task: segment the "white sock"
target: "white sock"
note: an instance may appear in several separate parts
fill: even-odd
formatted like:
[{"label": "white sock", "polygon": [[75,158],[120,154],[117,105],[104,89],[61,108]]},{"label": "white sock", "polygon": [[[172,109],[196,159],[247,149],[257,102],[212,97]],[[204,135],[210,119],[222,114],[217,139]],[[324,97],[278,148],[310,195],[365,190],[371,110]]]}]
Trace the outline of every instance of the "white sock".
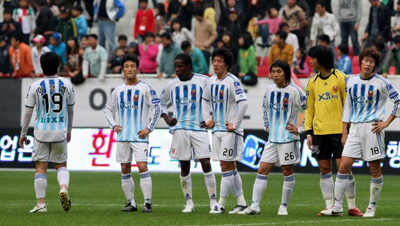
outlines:
[{"label": "white sock", "polygon": [[332,174],[332,172],[329,173],[324,175],[320,174],[320,185],[323,197],[325,201],[326,205],[326,207],[330,207],[334,205],[334,198],[333,194],[334,188],[334,184]]},{"label": "white sock", "polygon": [[260,208],[260,203],[265,192],[267,187],[268,177],[268,175],[257,174],[257,175],[253,188],[252,203],[251,208],[255,210],[259,210]]},{"label": "white sock", "polygon": [[130,201],[132,206],[136,206],[136,204],[134,198],[134,191],[135,187],[133,179],[131,173],[127,174],[123,174],[121,175],[122,187],[123,190],[126,198],[128,201],[129,203]]},{"label": "white sock", "polygon": [[348,210],[356,208],[355,200],[356,194],[356,182],[354,178],[352,173],[350,173],[349,176],[349,180],[346,191],[345,192],[346,199],[348,204]]},{"label": "white sock", "polygon": [[41,208],[46,206],[45,203],[37,203],[37,205],[40,209]]},{"label": "white sock", "polygon": [[293,173],[292,175],[286,176],[285,175],[284,180],[282,194],[282,200],[281,205],[286,206],[289,204],[290,198],[295,186],[295,177]]},{"label": "white sock", "polygon": [[68,190],[70,178],[70,176],[69,172],[66,167],[60,167],[57,171],[57,177],[60,187],[63,185],[66,185]]},{"label": "white sock", "polygon": [[140,182],[141,190],[142,190],[145,201],[145,203],[147,203],[151,204],[152,202],[152,182],[150,172],[146,171],[148,172],[140,173]]},{"label": "white sock", "polygon": [[47,174],[43,173],[36,173],[35,176],[35,180],[34,185],[36,193],[36,197],[37,199],[41,198],[45,198],[46,194],[47,186]]},{"label": "white sock", "polygon": [[376,208],[377,203],[382,189],[383,183],[383,176],[382,176],[378,178],[372,178],[370,188],[370,202],[368,208]]},{"label": "white sock", "polygon": [[204,173],[205,182],[207,189],[210,200],[210,205],[213,206],[216,204],[217,194],[216,196],[217,188],[215,176],[213,172],[214,171],[211,171],[207,173]]},{"label": "white sock", "polygon": [[222,172],[221,186],[220,193],[220,198],[218,204],[221,207],[225,207],[226,200],[232,188],[233,185],[234,187],[234,180],[233,171],[225,171],[227,172]]},{"label": "white sock", "polygon": [[184,196],[186,200],[186,205],[190,205],[193,206],[192,193],[192,180],[190,172],[188,175],[184,177],[180,176],[181,181],[181,185]]},{"label": "white sock", "polygon": [[236,168],[233,172],[234,178],[234,184],[232,188],[232,191],[234,195],[237,199],[237,205],[246,206],[247,206],[243,193],[242,184],[242,180],[238,171]]},{"label": "white sock", "polygon": [[335,207],[342,211],[343,207],[343,204],[344,194],[347,188],[349,181],[349,174],[343,174],[337,173],[335,184]]}]

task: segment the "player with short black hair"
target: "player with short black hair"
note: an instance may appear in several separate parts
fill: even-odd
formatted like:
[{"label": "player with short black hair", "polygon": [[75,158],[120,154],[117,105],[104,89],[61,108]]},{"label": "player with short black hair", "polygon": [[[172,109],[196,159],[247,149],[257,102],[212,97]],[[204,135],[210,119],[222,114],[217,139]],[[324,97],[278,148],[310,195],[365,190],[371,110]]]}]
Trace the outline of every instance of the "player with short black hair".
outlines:
[{"label": "player with short black hair", "polygon": [[152,212],[152,181],[147,165],[149,151],[148,147],[149,139],[149,133],[155,129],[161,113],[160,100],[155,91],[151,85],[140,80],[137,76],[140,61],[136,55],[128,54],[122,57],[122,68],[126,82],[115,89],[112,93],[104,109],[104,113],[110,128],[118,134],[117,143],[117,154],[116,158],[117,162],[121,163],[122,179],[122,187],[128,202],[122,212],[135,212],[138,210],[134,198],[134,182],[131,175],[132,153],[139,168],[140,177],[140,185],[144,198],[144,203],[143,212]]},{"label": "player with short black hair", "polygon": [[25,103],[25,110],[22,122],[21,138],[19,143],[22,149],[27,142],[27,130],[35,107],[37,111],[36,121],[34,131],[34,143],[32,155],[32,159],[36,164],[36,171],[34,184],[37,200],[37,204],[30,212],[32,213],[47,212],[45,201],[47,186],[47,176],[48,162],[52,162],[57,172],[57,178],[61,188],[59,194],[64,211],[69,211],[71,207],[71,203],[68,193],[70,177],[67,167],[67,143],[70,142],[74,111],[75,95],[73,87],[70,80],[57,76],[60,63],[60,58],[55,52],[47,52],[42,55],[40,59],[41,65],[45,78],[39,80],[33,83],[29,88]]},{"label": "player with short black hair", "polygon": [[[203,117],[205,121],[205,126],[213,131],[212,140],[213,160],[221,162],[222,178],[221,183],[220,198],[218,204],[210,213],[215,214],[221,214],[225,212],[225,205],[231,190],[237,199],[237,205],[233,210],[228,213],[235,214],[247,208],[242,189],[242,181],[237,169],[236,161],[242,161],[243,155],[243,128],[241,124],[248,105],[246,96],[240,82],[237,77],[228,72],[233,63],[233,55],[229,49],[223,47],[215,50],[212,54],[212,62],[215,74],[208,82],[203,94]],[[213,116],[209,115],[212,108]]]},{"label": "player with short black hair", "polygon": [[[181,171],[180,177],[182,190],[186,201],[186,205],[182,213],[194,212],[194,206],[192,196],[192,180],[190,170],[191,160],[200,161],[204,174],[205,182],[210,200],[210,206],[212,210],[216,205],[216,180],[210,164],[211,152],[211,148],[207,130],[201,127],[203,120],[202,113],[202,94],[206,86],[209,79],[207,76],[199,74],[193,72],[192,60],[189,54],[181,53],[176,56],[174,63],[177,78],[174,79],[167,83],[160,97],[162,110],[162,116],[167,124],[170,126],[170,131],[173,135],[170,154],[172,159],[176,159],[180,161]],[[173,110],[173,117],[168,117],[167,106],[171,103]]]},{"label": "player with short black hair", "polygon": [[[312,58],[311,62],[314,69],[319,72],[309,80],[306,93],[308,98],[307,105],[305,127],[307,134],[307,145],[313,152],[312,156],[318,160],[320,172],[320,185],[327,209],[333,206],[334,200],[333,192],[332,159],[336,159],[336,164],[339,168],[343,147],[341,142],[342,136],[342,124],[343,108],[346,96],[346,75],[342,72],[334,68],[334,56],[331,48],[319,45],[309,48],[308,55]],[[351,173],[346,194],[350,216],[362,216],[362,212],[355,206],[355,190],[356,184],[353,176]]]}]

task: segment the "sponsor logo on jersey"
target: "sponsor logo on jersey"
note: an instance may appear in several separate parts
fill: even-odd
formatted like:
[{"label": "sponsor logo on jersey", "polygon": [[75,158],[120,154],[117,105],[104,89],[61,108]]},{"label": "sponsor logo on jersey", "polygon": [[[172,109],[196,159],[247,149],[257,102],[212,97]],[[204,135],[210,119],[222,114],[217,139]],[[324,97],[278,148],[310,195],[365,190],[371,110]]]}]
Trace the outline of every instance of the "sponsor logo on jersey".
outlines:
[{"label": "sponsor logo on jersey", "polygon": [[333,85],[333,90],[334,92],[338,92],[338,86],[336,84],[334,87]]},{"label": "sponsor logo on jersey", "polygon": [[238,81],[239,82],[234,82],[234,86],[236,87],[240,86],[240,82]]},{"label": "sponsor logo on jersey", "polygon": [[[175,102],[177,106],[184,105],[188,105],[190,103],[194,103],[196,102],[195,98],[194,100],[192,100],[187,97],[182,97],[184,98],[176,99]],[[158,101],[160,100],[157,97]]]},{"label": "sponsor logo on jersey", "polygon": [[368,99],[363,96],[360,96],[356,98],[356,102],[362,104],[366,103],[367,104],[372,104],[372,98],[370,101],[368,97]]},{"label": "sponsor logo on jersey", "polygon": [[321,95],[318,94],[319,98],[318,101],[327,100],[335,99],[339,99],[339,95],[335,94],[336,95],[331,95],[330,92],[326,92]]}]

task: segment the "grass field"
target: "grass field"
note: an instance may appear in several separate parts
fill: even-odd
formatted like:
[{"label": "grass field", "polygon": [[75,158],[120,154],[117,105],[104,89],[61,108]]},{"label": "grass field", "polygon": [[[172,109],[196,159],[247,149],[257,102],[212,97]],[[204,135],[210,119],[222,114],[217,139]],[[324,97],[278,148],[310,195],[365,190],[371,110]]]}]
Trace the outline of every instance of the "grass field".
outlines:
[{"label": "grass field", "polygon": [[[354,218],[346,215],[342,218],[320,217],[315,216],[324,206],[319,185],[319,175],[313,174],[296,174],[296,186],[289,207],[289,216],[276,216],[280,202],[283,179],[280,174],[270,174],[267,190],[262,202],[261,215],[254,216],[224,215],[209,215],[209,202],[202,174],[193,174],[193,192],[195,207],[195,212],[190,214],[182,214],[181,211],[185,203],[180,186],[179,174],[165,173],[152,173],[153,185],[153,213],[149,214],[141,213],[142,205],[139,206],[139,212],[133,213],[121,213],[120,211],[124,206],[125,201],[118,172],[103,173],[97,172],[71,172],[70,195],[72,203],[72,210],[66,213],[62,210],[58,196],[59,188],[55,171],[48,172],[47,206],[49,212],[42,214],[30,214],[29,210],[35,206],[35,194],[33,186],[34,171],[0,171],[0,225],[143,225],[275,225],[396,225],[400,225],[399,207],[400,199],[399,193],[400,181],[397,176],[386,176],[382,193],[378,204],[377,217],[372,219]],[[356,175],[357,187],[357,204],[363,212],[369,203],[369,194],[370,176]],[[249,174],[241,173],[246,200],[250,203],[255,174]],[[138,204],[143,203],[143,198],[140,188],[138,174],[134,174],[135,186],[135,199]],[[237,204],[232,194],[227,203],[227,210],[231,209]],[[220,182],[221,175],[217,175],[218,187]]]}]

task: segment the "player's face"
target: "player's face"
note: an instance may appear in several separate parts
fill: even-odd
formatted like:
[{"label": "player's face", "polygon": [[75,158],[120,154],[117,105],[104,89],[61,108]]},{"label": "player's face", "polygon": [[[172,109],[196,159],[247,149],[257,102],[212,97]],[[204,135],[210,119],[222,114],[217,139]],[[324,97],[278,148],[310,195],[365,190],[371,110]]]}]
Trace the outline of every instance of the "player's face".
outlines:
[{"label": "player's face", "polygon": [[362,73],[367,74],[369,74],[373,73],[374,67],[375,69],[375,64],[376,64],[374,59],[370,57],[364,57],[362,61],[361,62],[361,67]]},{"label": "player's face", "polygon": [[190,67],[185,65],[183,61],[180,59],[178,59],[174,61],[175,72],[179,79],[184,80],[190,73]]},{"label": "player's face", "polygon": [[275,84],[283,84],[285,81],[285,74],[282,68],[278,67],[273,67],[271,71],[271,73],[273,80]]},{"label": "player's face", "polygon": [[312,58],[311,60],[311,64],[314,70],[318,70],[316,71],[320,70],[320,66],[318,62],[317,58]]},{"label": "player's face", "polygon": [[223,57],[221,56],[215,56],[212,63],[213,63],[214,72],[218,75],[222,76],[223,75],[228,72],[228,67],[225,62]]},{"label": "player's face", "polygon": [[129,80],[135,79],[137,74],[137,67],[135,62],[129,60],[124,63],[123,68],[124,76]]}]

